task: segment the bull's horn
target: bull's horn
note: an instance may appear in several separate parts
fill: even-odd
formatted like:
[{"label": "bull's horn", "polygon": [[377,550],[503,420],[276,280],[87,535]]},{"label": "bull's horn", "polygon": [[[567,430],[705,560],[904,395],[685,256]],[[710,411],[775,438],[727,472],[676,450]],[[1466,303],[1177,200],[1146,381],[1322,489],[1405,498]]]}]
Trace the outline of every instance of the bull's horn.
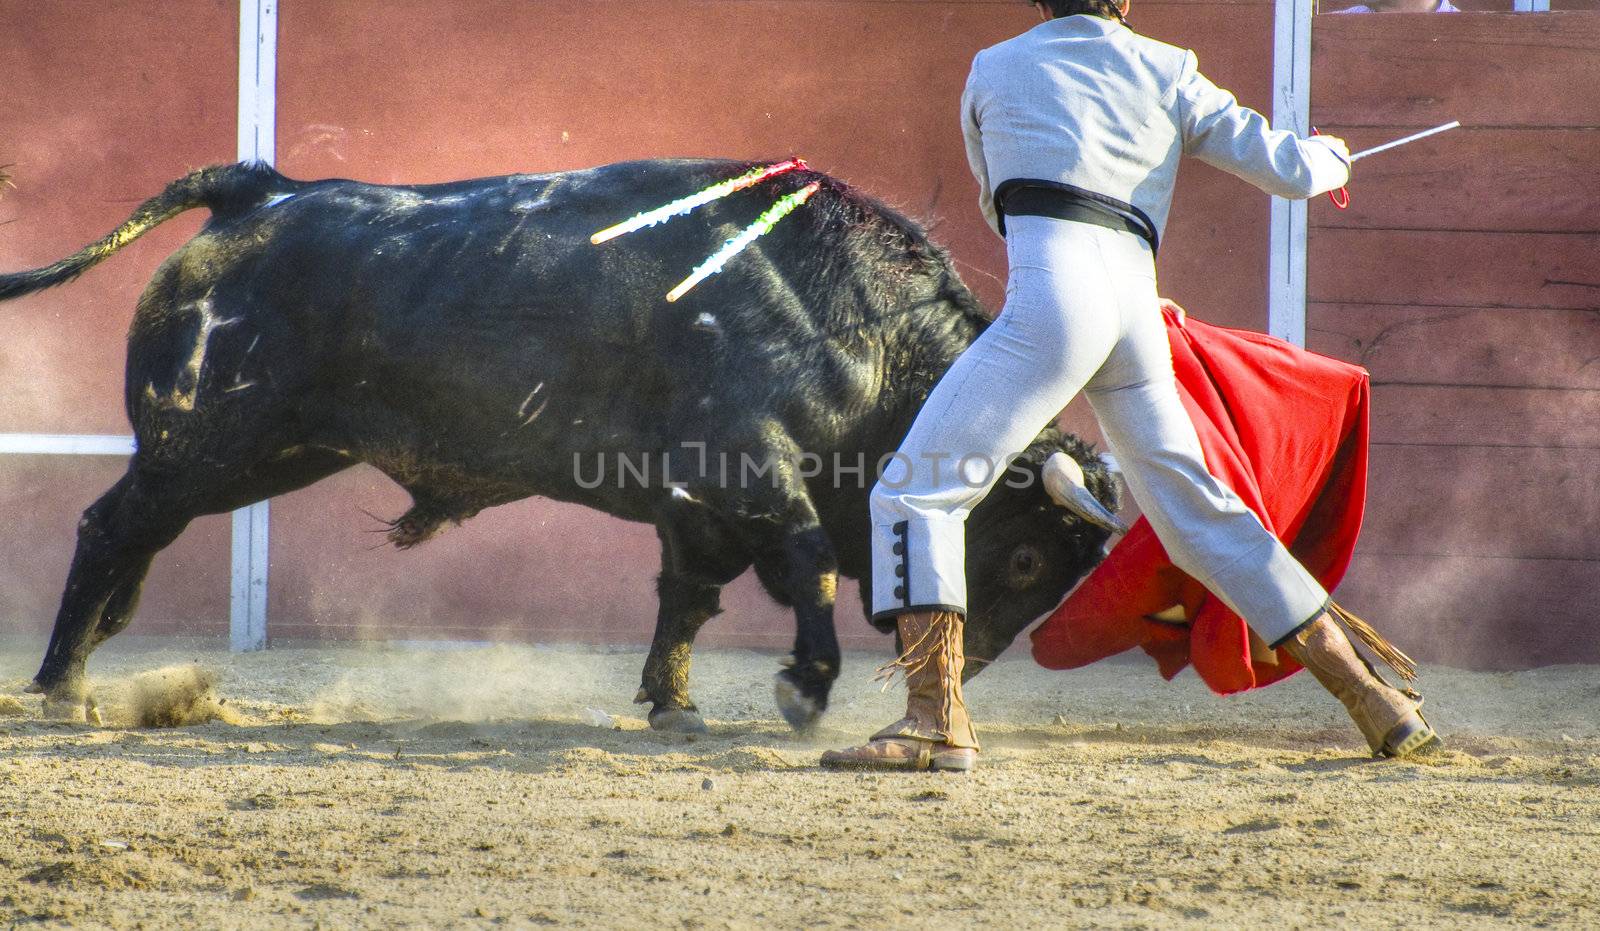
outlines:
[{"label": "bull's horn", "polygon": [[1112,533],[1124,534],[1128,532],[1127,526],[1090,493],[1086,486],[1083,470],[1077,462],[1062,452],[1051,453],[1046,459],[1042,468],[1042,478],[1045,489],[1053,500],[1077,516]]}]

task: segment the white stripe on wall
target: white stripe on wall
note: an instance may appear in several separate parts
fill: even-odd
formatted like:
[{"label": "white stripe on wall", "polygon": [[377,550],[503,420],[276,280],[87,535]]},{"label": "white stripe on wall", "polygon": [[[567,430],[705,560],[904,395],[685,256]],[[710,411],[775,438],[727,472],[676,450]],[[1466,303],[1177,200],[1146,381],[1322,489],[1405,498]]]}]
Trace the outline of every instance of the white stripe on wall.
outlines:
[{"label": "white stripe on wall", "polygon": [[[241,160],[257,160],[272,164],[275,160],[275,94],[277,22],[277,0],[240,0],[240,25],[237,157]],[[266,500],[233,512],[230,614],[230,646],[236,652],[264,649],[267,645],[267,588],[269,545],[269,505]]]},{"label": "white stripe on wall", "polygon": [[0,454],[84,455],[131,456],[135,450],[134,438],[130,436],[107,435],[37,434],[0,434]]}]

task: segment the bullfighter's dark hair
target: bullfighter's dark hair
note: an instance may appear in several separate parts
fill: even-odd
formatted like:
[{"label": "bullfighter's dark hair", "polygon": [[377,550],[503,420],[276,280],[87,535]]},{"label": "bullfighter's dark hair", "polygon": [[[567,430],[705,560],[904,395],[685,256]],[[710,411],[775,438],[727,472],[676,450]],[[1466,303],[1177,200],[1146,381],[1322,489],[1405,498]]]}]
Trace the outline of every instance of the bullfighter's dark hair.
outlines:
[{"label": "bullfighter's dark hair", "polygon": [[1128,26],[1120,5],[1114,0],[1030,0],[1030,3],[1038,2],[1049,10],[1054,18],[1058,18],[1078,14],[1088,14],[1117,20]]}]

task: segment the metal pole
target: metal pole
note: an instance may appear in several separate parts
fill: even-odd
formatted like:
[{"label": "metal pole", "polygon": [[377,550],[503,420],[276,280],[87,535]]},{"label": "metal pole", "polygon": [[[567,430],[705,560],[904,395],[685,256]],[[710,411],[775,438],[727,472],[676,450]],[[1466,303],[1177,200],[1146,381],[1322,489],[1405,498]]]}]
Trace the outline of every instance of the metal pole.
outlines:
[{"label": "metal pole", "polygon": [[[278,0],[240,0],[240,23],[237,156],[240,160],[257,160],[272,164],[275,160],[275,91]],[[232,516],[232,552],[230,618],[230,647],[236,652],[264,649],[267,645],[267,591],[269,544],[269,504],[263,501],[235,511]]]},{"label": "metal pole", "polygon": [[1458,120],[1447,123],[1351,154],[1350,163],[1358,160],[1396,148],[1462,126]]}]

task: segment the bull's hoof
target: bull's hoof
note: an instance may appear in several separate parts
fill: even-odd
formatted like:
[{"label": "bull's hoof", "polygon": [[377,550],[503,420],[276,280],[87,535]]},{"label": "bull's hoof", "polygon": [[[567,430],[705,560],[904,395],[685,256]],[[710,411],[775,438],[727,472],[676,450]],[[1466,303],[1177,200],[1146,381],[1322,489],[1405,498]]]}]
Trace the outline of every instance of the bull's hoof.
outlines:
[{"label": "bull's hoof", "polygon": [[823,703],[806,694],[801,684],[794,681],[786,670],[775,677],[774,696],[780,712],[788,724],[797,732],[806,732],[815,724],[824,709]]},{"label": "bull's hoof", "polygon": [[708,734],[708,728],[701,715],[694,709],[665,707],[653,709],[648,715],[649,723],[652,729],[663,732],[687,734]]},{"label": "bull's hoof", "polygon": [[[45,719],[65,723],[89,724],[97,726],[104,724],[92,694],[58,697],[47,693],[44,699],[42,711]],[[43,691],[43,689],[34,690],[31,686],[29,691]]]},{"label": "bull's hoof", "polygon": [[70,723],[85,723],[99,725],[103,723],[93,695],[84,677],[68,675],[52,682],[45,678],[37,678],[24,690],[28,693],[44,695],[42,714],[48,720]]}]

